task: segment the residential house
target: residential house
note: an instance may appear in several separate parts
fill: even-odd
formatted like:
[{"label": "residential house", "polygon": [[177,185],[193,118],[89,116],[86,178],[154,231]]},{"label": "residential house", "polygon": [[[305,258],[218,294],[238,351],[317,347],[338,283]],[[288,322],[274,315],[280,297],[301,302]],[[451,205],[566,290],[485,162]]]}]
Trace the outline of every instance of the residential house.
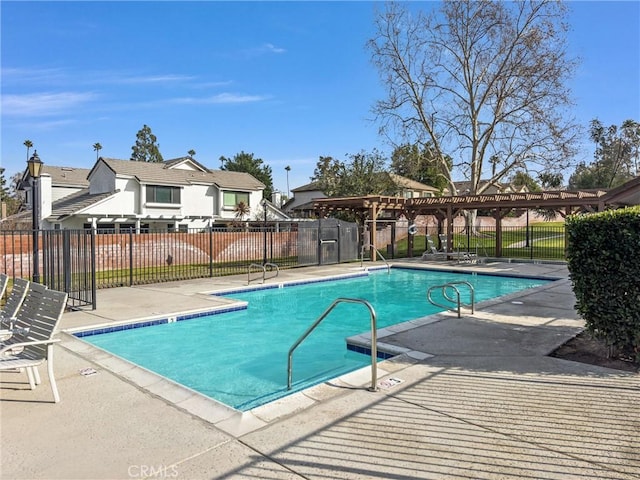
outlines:
[{"label": "residential house", "polygon": [[288,214],[294,214],[300,217],[308,217],[312,208],[314,200],[320,198],[327,198],[327,196],[318,186],[318,182],[311,182],[311,183],[292,189],[291,192],[293,196],[281,206],[282,210]]},{"label": "residential house", "polygon": [[[520,186],[516,186],[510,183],[489,182],[488,180],[480,180],[480,188],[482,188],[482,194],[486,194],[515,193],[521,193],[530,191],[525,185]],[[462,181],[458,182],[454,182],[457,191],[457,195],[468,195],[471,191],[471,182],[467,181]]]},{"label": "residential house", "polygon": [[389,175],[394,182],[400,189],[399,196],[406,198],[429,197],[434,197],[439,195],[440,191],[436,188],[394,173],[389,173]]},{"label": "residential house", "polygon": [[[54,180],[61,171],[68,178],[72,176],[71,170],[66,170],[62,167],[46,167],[39,181],[41,222],[41,229],[83,229],[153,231],[177,230],[184,231],[191,228],[204,228],[212,225],[256,218],[263,209],[261,203],[264,184],[248,173],[208,169],[190,157],[183,157],[159,163],[124,160],[100,157],[91,169],[86,171],[86,184],[77,181],[62,194],[62,186],[58,180],[54,189]],[[249,207],[249,212],[238,219],[237,205],[242,202]],[[24,185],[33,184],[26,171]]]},{"label": "residential house", "polygon": [[[286,212],[293,212],[299,217],[307,217],[312,215],[313,205],[314,200],[328,197],[318,186],[318,182],[313,182],[302,186],[292,189],[293,197],[283,205],[282,209]],[[399,188],[399,196],[406,198],[425,197],[437,196],[440,193],[438,189],[396,174],[389,173],[390,177]]]}]

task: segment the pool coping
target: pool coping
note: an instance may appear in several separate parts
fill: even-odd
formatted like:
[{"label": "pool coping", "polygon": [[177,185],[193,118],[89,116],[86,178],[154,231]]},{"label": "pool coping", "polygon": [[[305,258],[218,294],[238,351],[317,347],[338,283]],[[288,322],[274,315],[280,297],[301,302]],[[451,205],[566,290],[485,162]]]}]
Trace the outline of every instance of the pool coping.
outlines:
[{"label": "pool coping", "polygon": [[[61,345],[82,358],[92,362],[128,383],[170,403],[179,409],[213,424],[217,428],[236,437],[258,430],[281,418],[291,415],[331,398],[346,394],[352,389],[366,388],[371,382],[371,367],[367,366],[248,410],[241,411],[84,341],[77,334],[98,329],[121,328],[131,324],[140,327],[145,323],[157,321],[168,315],[156,316],[67,329],[61,332]],[[379,340],[399,332],[405,331],[454,317],[454,313],[445,311],[393,325],[378,330],[378,350],[396,355],[391,358],[377,362],[377,381],[379,385],[385,382],[384,378],[435,355],[389,344]],[[478,303],[479,308],[515,299],[537,291],[555,286],[560,277],[523,275],[486,272],[467,272],[445,266],[400,264],[395,268],[443,271],[488,275],[553,280],[547,284],[498,297]],[[279,284],[293,285],[319,282],[367,275],[370,270],[374,271],[388,268],[387,267],[365,267],[361,272],[324,276],[271,284],[263,288],[278,288]],[[226,305],[182,312],[173,317],[190,315],[199,316],[213,312],[224,313],[231,307],[248,303],[241,301],[233,301]],[[370,349],[370,332],[347,337],[348,342]],[[200,294],[221,296],[235,292],[261,289],[248,286],[244,288],[223,289],[205,292]]]}]

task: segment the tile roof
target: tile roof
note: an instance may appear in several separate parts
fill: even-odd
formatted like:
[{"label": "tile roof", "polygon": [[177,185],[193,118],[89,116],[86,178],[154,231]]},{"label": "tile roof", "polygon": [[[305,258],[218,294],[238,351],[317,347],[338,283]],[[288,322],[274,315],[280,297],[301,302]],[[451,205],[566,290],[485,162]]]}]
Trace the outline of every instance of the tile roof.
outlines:
[{"label": "tile roof", "polygon": [[52,205],[52,212],[48,219],[53,220],[61,220],[93,205],[117,193],[118,191],[91,195],[88,188],[72,194],[53,202]]},{"label": "tile roof", "polygon": [[89,182],[87,177],[91,169],[68,167],[61,167],[44,164],[43,167],[43,173],[51,176],[53,186],[72,186],[89,187]]},{"label": "tile roof", "polygon": [[395,184],[396,183],[400,187],[418,191],[420,190],[423,191],[438,192],[440,191],[436,188],[422,183],[394,173],[389,173],[389,175]]},{"label": "tile roof", "polygon": [[187,185],[197,183],[214,184],[223,188],[234,188],[246,190],[257,190],[266,188],[264,184],[248,173],[217,170],[209,170],[205,172],[174,168],[167,168],[171,166],[164,163],[142,162],[109,158],[100,158],[116,175],[132,176],[136,178],[142,183],[155,183],[160,184]]},{"label": "tile roof", "polygon": [[292,192],[315,191],[320,191],[319,184],[318,182],[311,182],[311,183],[300,186],[290,190]]},{"label": "tile roof", "polygon": [[184,163],[191,163],[199,169],[203,171],[209,171],[206,167],[198,162],[194,158],[187,156],[183,156],[185,157],[181,157],[173,159],[166,160],[162,163],[168,168]]}]

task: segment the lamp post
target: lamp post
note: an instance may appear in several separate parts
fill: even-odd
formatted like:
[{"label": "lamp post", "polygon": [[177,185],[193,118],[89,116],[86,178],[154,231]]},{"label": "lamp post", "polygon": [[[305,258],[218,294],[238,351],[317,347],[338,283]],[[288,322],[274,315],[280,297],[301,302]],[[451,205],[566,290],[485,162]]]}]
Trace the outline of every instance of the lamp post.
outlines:
[{"label": "lamp post", "polygon": [[43,163],[37,154],[35,149],[34,153],[28,161],[27,161],[29,173],[32,178],[32,216],[33,238],[33,273],[32,278],[35,283],[40,283],[39,260],[39,237],[40,219],[39,176],[40,178]]},{"label": "lamp post", "polygon": [[266,227],[267,223],[267,200],[263,198],[262,203],[264,215],[263,228],[263,266],[266,265],[267,261],[267,231]]}]

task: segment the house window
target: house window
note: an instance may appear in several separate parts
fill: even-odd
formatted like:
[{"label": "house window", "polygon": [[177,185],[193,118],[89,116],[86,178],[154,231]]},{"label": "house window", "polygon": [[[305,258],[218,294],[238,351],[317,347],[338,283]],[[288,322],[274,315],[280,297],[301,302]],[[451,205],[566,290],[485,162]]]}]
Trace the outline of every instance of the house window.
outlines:
[{"label": "house window", "polygon": [[223,193],[223,207],[226,209],[234,209],[241,202],[242,202],[249,207],[249,193],[245,192],[238,192],[228,191]]},{"label": "house window", "polygon": [[163,186],[153,185],[147,185],[146,190],[146,202],[151,203],[176,204],[180,204],[180,187]]}]

